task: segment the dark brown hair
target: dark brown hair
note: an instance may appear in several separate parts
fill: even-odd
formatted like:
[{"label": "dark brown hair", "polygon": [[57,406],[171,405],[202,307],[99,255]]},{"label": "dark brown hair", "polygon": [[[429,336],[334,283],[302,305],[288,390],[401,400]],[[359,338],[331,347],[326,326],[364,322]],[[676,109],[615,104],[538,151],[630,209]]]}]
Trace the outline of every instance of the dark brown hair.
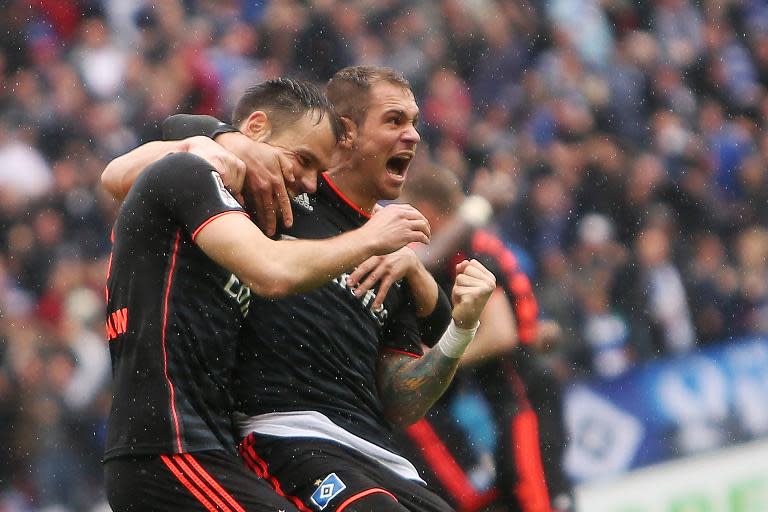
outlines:
[{"label": "dark brown hair", "polygon": [[344,131],[343,126],[333,105],[318,87],[310,82],[281,77],[276,79],[268,80],[255,85],[246,90],[237,103],[232,114],[232,123],[236,128],[253,113],[258,110],[264,111],[270,118],[273,135],[284,129],[310,111],[314,111],[319,113],[318,125],[327,114],[336,142],[340,140]]}]

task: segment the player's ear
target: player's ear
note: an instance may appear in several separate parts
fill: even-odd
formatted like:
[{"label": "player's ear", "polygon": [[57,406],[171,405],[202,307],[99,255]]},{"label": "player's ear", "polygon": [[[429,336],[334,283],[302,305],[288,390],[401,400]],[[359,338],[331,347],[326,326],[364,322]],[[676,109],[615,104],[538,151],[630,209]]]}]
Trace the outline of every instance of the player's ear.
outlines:
[{"label": "player's ear", "polygon": [[354,145],[357,135],[358,128],[356,123],[349,118],[345,116],[340,117],[342,123],[344,127],[344,132],[341,139],[339,143],[340,147],[347,149],[352,149]]},{"label": "player's ear", "polygon": [[264,111],[257,110],[251,113],[250,115],[243,124],[241,131],[250,138],[258,141],[266,139],[271,135],[272,127],[269,117]]}]

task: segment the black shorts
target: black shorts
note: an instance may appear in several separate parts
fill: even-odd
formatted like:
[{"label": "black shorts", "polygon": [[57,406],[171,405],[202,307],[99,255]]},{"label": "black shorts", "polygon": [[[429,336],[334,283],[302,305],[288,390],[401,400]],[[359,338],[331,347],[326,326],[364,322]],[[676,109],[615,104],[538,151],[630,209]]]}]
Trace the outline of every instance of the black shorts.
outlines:
[{"label": "black shorts", "polygon": [[109,460],[105,464],[105,481],[108,500],[113,512],[138,512],[195,511],[218,512],[296,512],[296,508],[278,494],[261,479],[245,468],[241,459],[220,450],[178,454],[134,457],[121,457]]},{"label": "black shorts", "polygon": [[326,440],[310,438],[282,438],[252,433],[241,444],[241,453],[248,467],[272,485],[279,493],[290,496],[292,502],[303,512],[405,512],[449,512],[453,510],[444,500],[423,484],[401,477],[376,461],[349,448]]}]

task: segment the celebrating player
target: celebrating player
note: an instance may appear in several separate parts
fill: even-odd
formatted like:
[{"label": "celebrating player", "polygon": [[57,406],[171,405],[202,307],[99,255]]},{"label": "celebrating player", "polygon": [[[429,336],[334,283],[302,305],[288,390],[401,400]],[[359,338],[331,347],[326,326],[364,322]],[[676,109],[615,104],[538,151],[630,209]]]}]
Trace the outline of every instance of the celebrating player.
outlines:
[{"label": "celebrating player", "polygon": [[[250,221],[210,163],[190,153],[177,152],[160,159],[141,172],[114,177],[114,168],[105,170],[104,183],[116,185],[120,196],[122,184],[134,182],[119,212],[113,232],[114,245],[107,285],[108,320],[107,327],[114,372],[114,397],[109,420],[105,461],[106,485],[110,504],[115,511],[179,510],[268,511],[295,510],[244,467],[235,453],[232,421],[231,374],[240,324],[251,306],[250,290],[265,296],[278,296],[312,287],[374,255],[393,251],[412,241],[427,242],[429,225],[413,208],[386,208],[362,228],[325,241],[271,241]],[[253,139],[271,144],[283,159],[293,160],[297,190],[307,181],[313,189],[312,175],[325,167],[341,132],[334,110],[316,86],[280,78],[254,87],[243,98],[249,112],[239,128]],[[202,151],[227,170],[230,191],[237,193],[242,185],[244,165],[223,151],[209,147]],[[169,146],[140,147],[139,157],[152,161]]]}]

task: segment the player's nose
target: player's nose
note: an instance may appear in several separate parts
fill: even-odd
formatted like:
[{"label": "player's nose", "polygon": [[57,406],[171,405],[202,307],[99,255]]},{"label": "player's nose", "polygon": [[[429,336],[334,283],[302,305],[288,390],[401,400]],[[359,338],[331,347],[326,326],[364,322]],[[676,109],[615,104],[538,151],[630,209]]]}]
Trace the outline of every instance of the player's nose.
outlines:
[{"label": "player's nose", "polygon": [[417,129],[414,125],[408,125],[408,126],[403,133],[401,139],[405,142],[411,144],[415,144],[420,142],[420,135]]}]

